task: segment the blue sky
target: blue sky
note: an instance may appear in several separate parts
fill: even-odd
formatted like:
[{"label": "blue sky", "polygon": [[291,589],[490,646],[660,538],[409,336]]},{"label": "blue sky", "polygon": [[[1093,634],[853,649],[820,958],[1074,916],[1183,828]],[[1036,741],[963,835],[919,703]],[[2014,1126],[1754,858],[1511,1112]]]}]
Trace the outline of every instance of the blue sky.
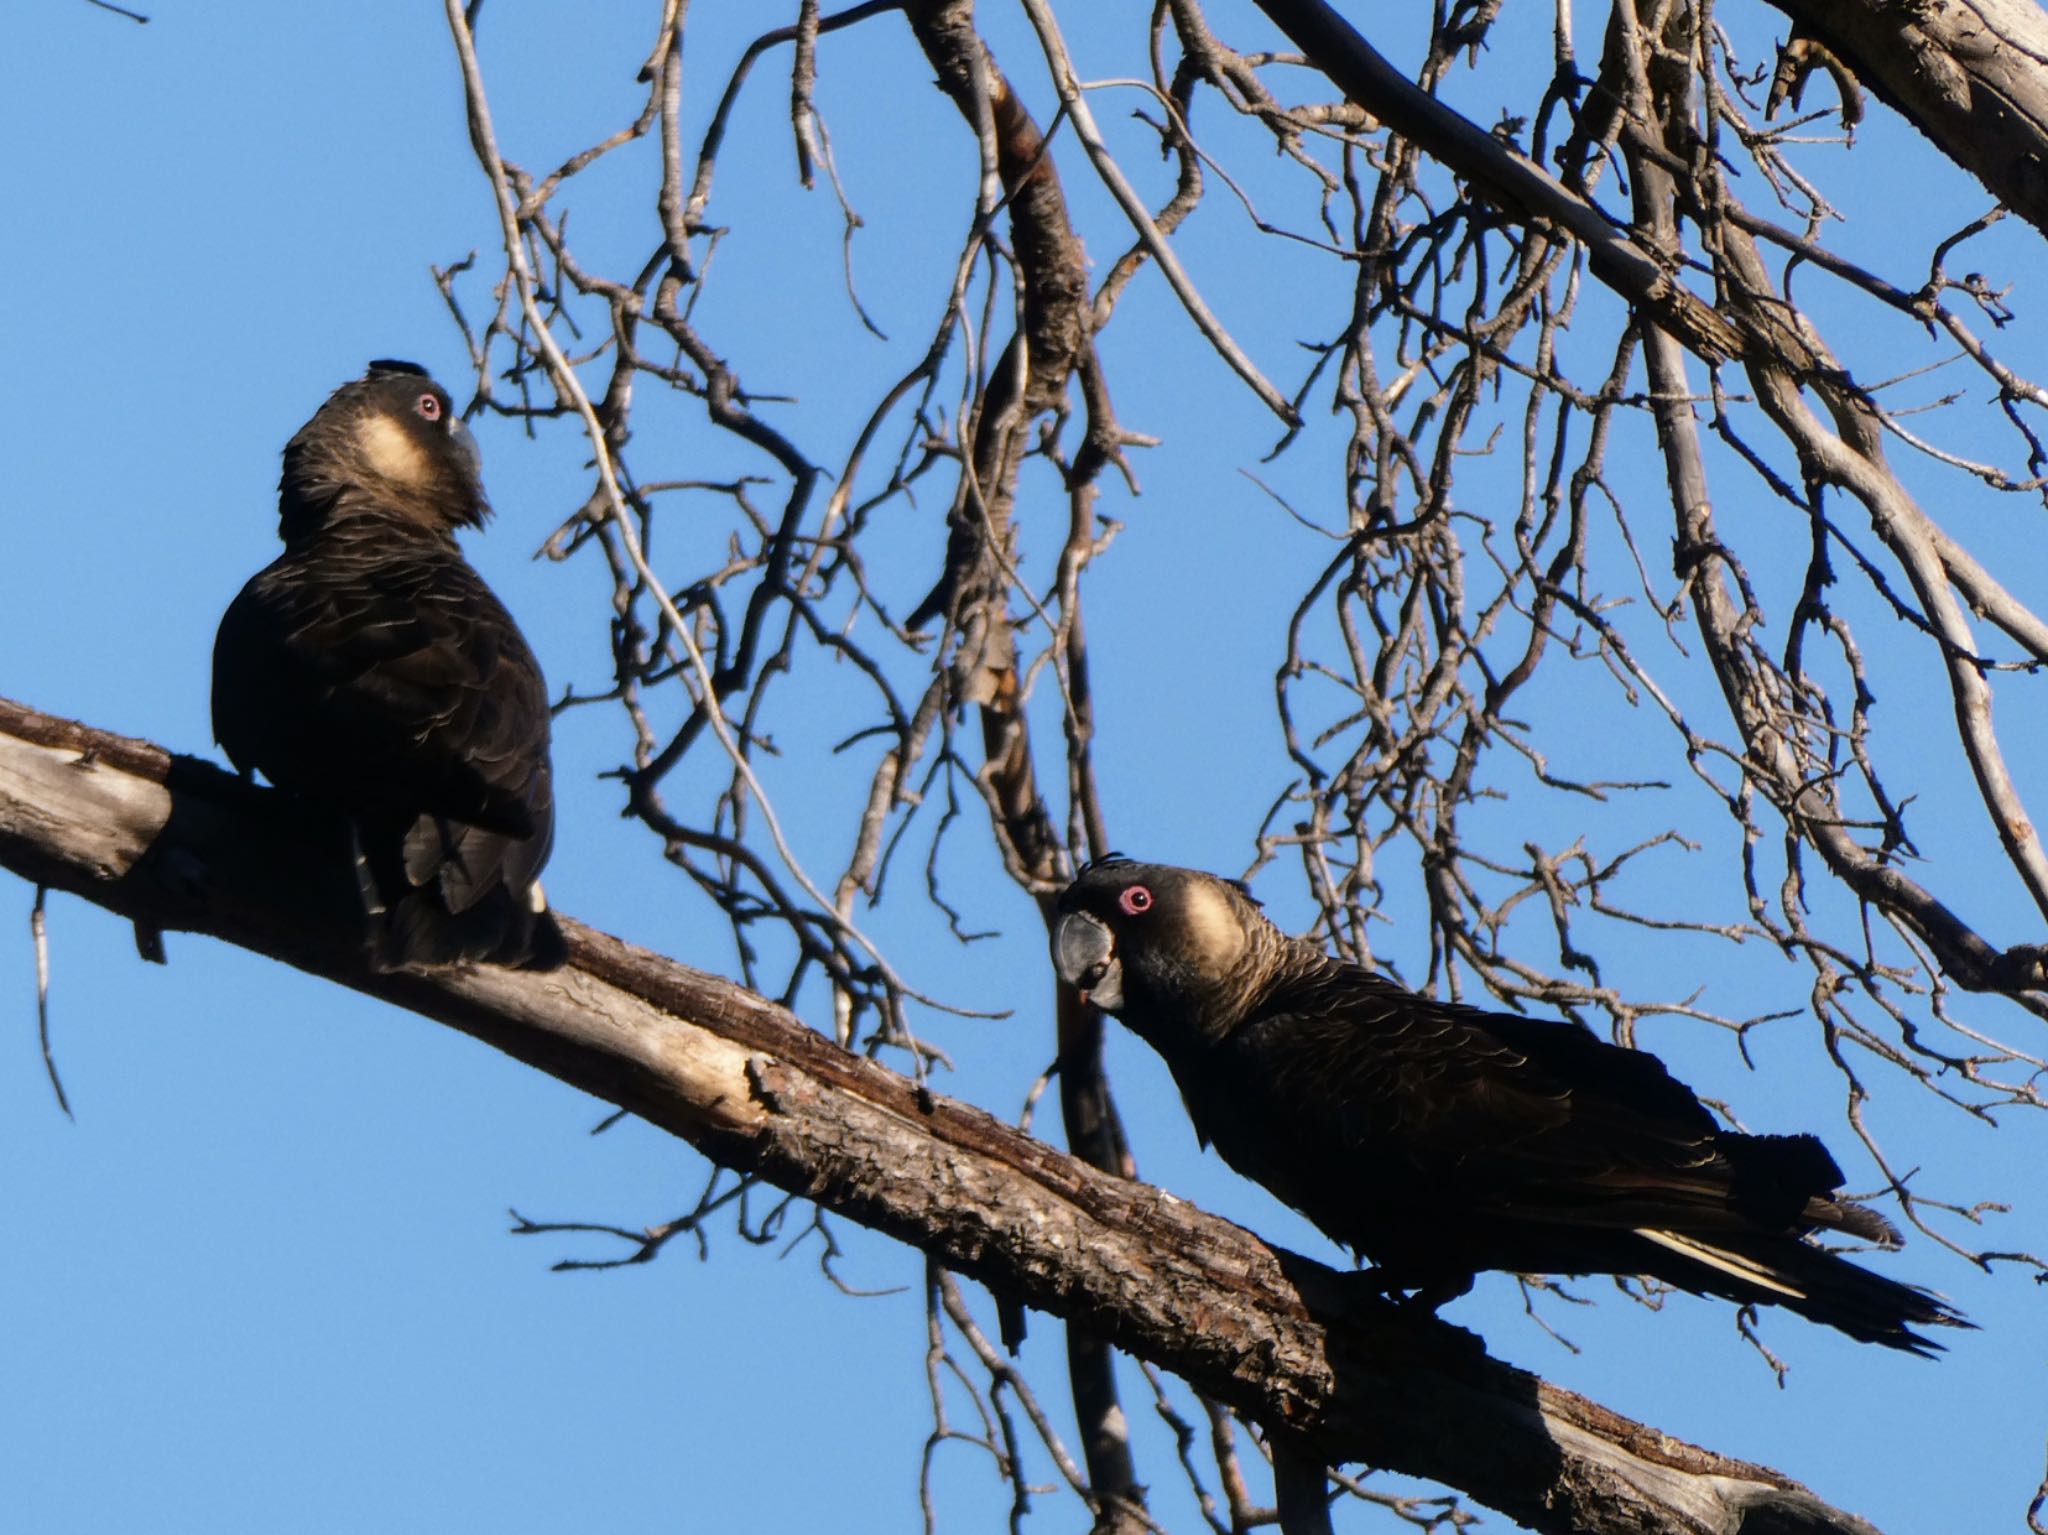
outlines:
[{"label": "blue sky", "polygon": [[[506,1212],[637,1226],[687,1210],[709,1170],[690,1148],[631,1121],[593,1138],[605,1107],[445,1030],[208,941],[172,935],[167,969],[142,965],[123,926],[75,899],[51,898],[56,1034],[78,1121],[57,1114],[36,1058],[27,887],[0,888],[0,1425],[0,1484],[19,1528],[56,1531],[656,1528],[914,1530],[918,1455],[929,1424],[918,1255],[842,1226],[854,1299],[822,1280],[813,1257],[715,1232],[710,1263],[676,1247],[657,1265],[604,1275],[549,1273],[554,1259],[603,1253],[565,1237],[508,1238]],[[0,378],[9,559],[0,571],[0,694],[187,751],[207,754],[206,662],[220,609],[273,549],[277,450],[331,389],[378,355],[418,358],[464,397],[464,350],[427,270],[492,244],[496,219],[466,142],[455,61],[437,6],[163,5],[144,28],[80,5],[44,0],[0,15],[0,142],[10,147],[0,245],[12,366]],[[1134,460],[1145,494],[1109,489],[1102,509],[1128,524],[1090,595],[1111,827],[1127,851],[1236,872],[1287,770],[1270,716],[1279,631],[1244,634],[1237,614],[1282,612],[1331,548],[1269,502],[1244,470],[1312,509],[1340,483],[1328,455],[1260,465],[1275,435],[1145,275],[1103,342],[1124,423],[1165,440]],[[1988,1279],[1921,1239],[1886,1270],[1940,1288],[1984,1326],[1931,1366],[1773,1316],[1766,1335],[1796,1368],[1783,1392],[1733,1333],[1729,1307],[1680,1296],[1658,1317],[1617,1301],[1545,1314],[1584,1348],[1571,1355],[1522,1318],[1513,1283],[1495,1277],[1450,1312],[1504,1355],[1682,1437],[1775,1466],[1896,1533],[2016,1523],[2042,1463],[2040,1295],[2016,1270]],[[828,195],[795,187],[781,62],[763,64],[739,114],[712,210],[731,227],[699,318],[819,454],[843,454],[868,400],[930,333],[971,196],[970,150],[902,27],[887,18],[821,48],[821,99],[864,230],[854,256],[863,299],[891,341],[868,338],[839,295],[839,217]],[[1011,1114],[1049,1054],[1050,991],[1035,913],[999,879],[971,811],[943,865],[993,942],[962,952],[916,911],[874,918],[900,968],[949,1001],[1015,1010],[1007,1022],[923,1018],[959,1068],[939,1087]],[[731,937],[617,811],[621,727],[593,709],[559,725],[560,837],[548,887],[572,914],[710,969],[732,971]],[[485,66],[505,152],[542,170],[631,117],[650,21],[627,6],[501,4],[485,8]],[[478,423],[497,523],[469,550],[533,638],[556,689],[606,681],[601,568],[528,557],[584,492],[574,444]],[[1183,237],[1190,266],[1272,376],[1296,377],[1294,342],[1334,331],[1325,278],[1304,253],[1247,239],[1220,189]],[[1839,1090],[1801,1024],[1761,1035],[1753,1074],[1708,1032],[1659,1022],[1646,1041],[1761,1129],[1819,1128],[1849,1164]],[[2040,1125],[1989,1129],[1890,1094],[1887,1142],[1938,1185],[2011,1198],[1993,1245],[2043,1248]],[[1119,1034],[1110,1063],[1148,1177],[1294,1247],[1332,1259],[1329,1244],[1195,1148],[1162,1068]],[[1986,204],[1882,123],[1840,172],[1871,215],[1842,238],[1878,261],[1891,216],[1918,234],[1959,224]],[[1646,947],[1628,980],[1737,1013],[1802,1004],[1805,975],[1770,955]],[[2000,875],[1958,863],[1985,834],[1969,806],[1917,827],[1942,882],[2004,942],[2033,931]],[[816,871],[832,872],[847,788],[794,750],[766,772]],[[1616,775],[1663,744],[1651,722],[1570,729],[1582,700],[1563,685],[1531,699],[1577,766]],[[652,192],[641,168],[607,169],[576,213],[586,250],[611,262],[639,248]],[[1955,496],[1954,519],[2018,587],[2041,569],[2034,507]],[[691,408],[649,407],[640,437],[705,479],[752,467]],[[748,34],[722,8],[700,7],[689,32],[693,135]],[[1003,1507],[988,1467],[956,1446],[939,1455],[945,1527],[992,1527]],[[1135,1369],[1125,1383],[1167,1524],[1196,1528]],[[1923,793],[1957,783],[1938,680],[1881,701],[1926,716]],[[928,525],[903,512],[886,578],[903,613],[935,568]],[[1717,869],[1673,855],[1636,892],[1706,906],[1729,898]],[[1052,115],[1019,18],[992,8],[986,26],[1043,122]],[[1076,158],[1064,170],[1100,270],[1125,237]],[[1104,11],[1072,38],[1089,75],[1131,73]],[[1050,1404],[1062,1403],[1057,1325],[1037,1318],[1025,1363]],[[1654,530],[1657,470],[1644,432],[1620,461]],[[1387,957],[1417,970],[1422,919],[1397,893]],[[1026,544],[1049,555],[1065,510],[1041,481]],[[1302,892],[1277,870],[1259,888],[1282,925],[1306,924]],[[719,527],[671,518],[670,559],[718,547]],[[2024,772],[2039,713],[2008,707],[2009,743]],[[824,697],[784,744],[836,732]],[[1991,255],[2039,265],[2036,245],[2003,231]],[[1498,72],[1541,37],[1507,34],[1487,64]],[[1773,512],[1736,496],[1721,511],[1732,529]],[[1472,465],[1460,492],[1483,506],[1488,470]],[[1964,1014],[2024,1036],[2027,1027],[1970,1003]],[[1045,1528],[1078,1517],[1049,1499]]]}]

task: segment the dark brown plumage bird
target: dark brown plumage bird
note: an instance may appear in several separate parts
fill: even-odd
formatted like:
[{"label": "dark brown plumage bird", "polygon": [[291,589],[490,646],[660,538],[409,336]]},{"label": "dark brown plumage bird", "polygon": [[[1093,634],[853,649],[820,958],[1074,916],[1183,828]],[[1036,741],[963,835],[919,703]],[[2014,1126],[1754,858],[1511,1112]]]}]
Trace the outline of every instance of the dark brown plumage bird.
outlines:
[{"label": "dark brown plumage bird", "polygon": [[1378,1281],[1432,1309],[1469,1288],[1477,1272],[1647,1274],[1695,1292],[1782,1306],[1860,1339],[1925,1354],[1938,1348],[1913,1325],[1970,1325],[1933,1294],[1872,1273],[1806,1240],[1814,1230],[1834,1230],[1889,1248],[1901,1244],[1897,1231],[1877,1213],[1839,1195],[1840,1168],[1812,1135],[1755,1136],[1725,1130],[1654,1055],[1611,1045],[1576,1025],[1495,1013],[1425,998],[1278,931],[1242,887],[1201,872],[1113,858],[1090,865],[1059,899],[1051,944],[1057,972],[1153,1046],[1168,1062],[1202,1142],[1374,1264]]},{"label": "dark brown plumage bird", "polygon": [[473,959],[538,969],[560,965],[567,951],[537,879],[551,848],[553,827],[547,694],[539,666],[513,620],[456,548],[455,529],[481,526],[488,514],[476,446],[445,391],[413,363],[380,361],[334,393],[286,447],[279,495],[284,554],[249,581],[222,618],[214,653],[214,733],[237,768],[344,814],[350,826],[372,962],[382,968]]}]

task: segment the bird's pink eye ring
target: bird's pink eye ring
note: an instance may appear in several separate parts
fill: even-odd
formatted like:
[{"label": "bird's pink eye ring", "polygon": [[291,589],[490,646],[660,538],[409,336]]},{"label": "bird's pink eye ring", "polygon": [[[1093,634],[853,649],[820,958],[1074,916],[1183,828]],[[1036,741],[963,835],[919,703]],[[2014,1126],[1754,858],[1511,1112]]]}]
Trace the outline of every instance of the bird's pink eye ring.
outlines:
[{"label": "bird's pink eye ring", "polygon": [[1124,889],[1119,895],[1119,906],[1125,914],[1136,915],[1149,911],[1153,904],[1153,897],[1148,888],[1142,885],[1132,885]]},{"label": "bird's pink eye ring", "polygon": [[441,403],[437,396],[430,394],[422,394],[417,401],[416,409],[419,415],[430,421],[440,419],[442,411]]}]

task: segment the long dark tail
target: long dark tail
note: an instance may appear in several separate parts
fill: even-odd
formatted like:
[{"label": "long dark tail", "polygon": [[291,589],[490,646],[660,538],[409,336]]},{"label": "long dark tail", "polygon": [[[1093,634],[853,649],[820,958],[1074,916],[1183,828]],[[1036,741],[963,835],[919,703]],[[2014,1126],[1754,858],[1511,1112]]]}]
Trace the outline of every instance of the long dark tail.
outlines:
[{"label": "long dark tail", "polygon": [[1744,1303],[1779,1305],[1856,1338],[1932,1358],[1944,1346],[1912,1330],[1915,1326],[1974,1327],[1935,1292],[1886,1278],[1795,1236],[1775,1234],[1717,1234],[1710,1240],[1700,1235],[1641,1228],[1636,1233],[1658,1253],[1644,1270],[1693,1291],[1719,1295]]}]

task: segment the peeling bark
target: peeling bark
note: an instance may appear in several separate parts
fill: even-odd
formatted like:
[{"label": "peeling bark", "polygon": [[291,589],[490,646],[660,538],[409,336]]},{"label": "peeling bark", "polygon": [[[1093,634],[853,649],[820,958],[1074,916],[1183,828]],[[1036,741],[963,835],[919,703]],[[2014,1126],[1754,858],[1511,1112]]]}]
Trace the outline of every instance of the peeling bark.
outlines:
[{"label": "peeling bark", "polygon": [[1769,0],[1794,23],[1794,35],[1816,39],[1867,88],[1921,131],[1943,155],[1972,173],[1993,196],[2038,228],[2048,232],[2048,79],[2039,62],[2048,55],[2048,14],[2031,0],[1925,0],[1910,5],[1894,0]]}]

